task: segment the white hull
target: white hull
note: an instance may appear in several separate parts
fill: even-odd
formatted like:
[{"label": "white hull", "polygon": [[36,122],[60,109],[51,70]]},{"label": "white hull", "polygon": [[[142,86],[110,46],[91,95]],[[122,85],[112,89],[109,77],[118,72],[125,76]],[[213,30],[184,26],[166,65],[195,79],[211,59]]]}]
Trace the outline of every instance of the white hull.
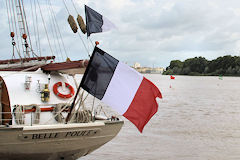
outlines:
[{"label": "white hull", "polygon": [[[81,75],[78,79],[74,78],[76,74],[83,74],[88,64],[88,60],[83,60],[71,61],[68,57],[66,62],[56,63],[52,61],[47,63],[48,60],[53,60],[55,56],[40,57],[33,51],[28,26],[23,0],[17,0],[13,1],[6,1],[6,5],[8,12],[9,22],[13,24],[15,20],[18,22],[19,29],[15,27],[10,29],[13,48],[13,52],[12,59],[4,60],[0,60],[0,160],[4,159],[15,160],[53,160],[66,159],[72,160],[88,154],[114,138],[118,134],[124,122],[112,117],[115,121],[107,120],[110,117],[105,117],[104,120],[95,120],[99,114],[95,105],[95,98],[88,103],[87,95],[83,89],[80,89]],[[23,46],[19,48],[15,44],[20,42],[15,38],[15,32],[21,40]],[[49,8],[53,17],[46,17],[57,24],[53,10]],[[59,28],[55,26],[54,29],[55,33],[61,36]],[[33,22],[41,15],[31,12],[36,18]],[[35,44],[40,52],[40,41]],[[42,10],[38,3],[38,8],[34,8],[37,10]],[[17,52],[20,58],[15,59]],[[59,40],[60,50],[62,45]],[[23,48],[23,53],[18,52]],[[47,29],[45,24],[43,29]],[[36,37],[36,41],[41,39]],[[66,121],[71,123],[64,124]],[[62,36],[56,39],[62,39]],[[53,55],[51,46],[49,46]],[[39,31],[43,28],[40,26]],[[101,108],[99,112],[102,111],[102,105]]]},{"label": "white hull", "polygon": [[45,159],[43,160],[75,159],[88,154],[94,150],[98,148],[112,139],[117,135],[123,125],[123,121],[108,121],[96,121],[91,123],[69,124],[47,125],[41,125],[29,126],[19,127],[21,126],[11,127],[1,126],[0,131],[0,155],[1,159],[25,159]]},{"label": "white hull", "polygon": [[[92,116],[96,118],[97,114],[93,115],[90,110],[84,109],[84,106],[80,106],[80,102],[81,96],[77,96],[79,103],[76,104],[69,123],[65,124],[68,110],[64,112],[64,107],[70,106],[74,97],[68,98],[63,98],[54,93],[54,85],[60,82],[64,82],[71,85],[76,95],[77,86],[74,82],[73,77],[67,75],[53,74],[49,76],[41,71],[34,72],[4,72],[0,74],[1,75],[0,80],[2,89],[0,89],[0,125],[0,139],[0,159],[13,160],[17,159],[20,160],[57,160],[61,159],[74,160],[80,157],[88,154],[114,138],[118,133],[123,125],[123,121],[111,120],[99,120],[93,121]],[[48,92],[50,96],[48,101],[43,102],[41,96],[42,86],[47,84],[49,87]],[[67,95],[63,87],[58,87],[57,91]],[[30,86],[26,89],[26,83]],[[69,89],[65,86],[67,92]]]}]

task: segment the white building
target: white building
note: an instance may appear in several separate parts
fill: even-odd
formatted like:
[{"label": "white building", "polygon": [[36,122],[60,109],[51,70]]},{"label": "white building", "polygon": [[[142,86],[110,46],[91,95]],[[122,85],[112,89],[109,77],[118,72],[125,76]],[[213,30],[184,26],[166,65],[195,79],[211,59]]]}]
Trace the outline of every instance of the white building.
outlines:
[{"label": "white building", "polygon": [[133,67],[134,68],[140,68],[141,67],[140,63],[136,62]]}]

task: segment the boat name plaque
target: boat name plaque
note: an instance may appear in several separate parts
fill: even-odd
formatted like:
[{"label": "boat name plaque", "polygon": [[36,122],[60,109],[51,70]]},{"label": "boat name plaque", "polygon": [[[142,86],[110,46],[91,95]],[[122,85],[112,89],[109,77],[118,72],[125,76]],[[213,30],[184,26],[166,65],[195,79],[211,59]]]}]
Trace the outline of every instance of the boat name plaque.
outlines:
[{"label": "boat name plaque", "polygon": [[95,129],[93,130],[87,130],[75,131],[59,132],[55,132],[49,133],[51,132],[45,133],[28,133],[24,133],[18,136],[23,140],[39,140],[56,139],[72,138],[77,137],[84,137],[93,136],[100,132],[100,129]]}]

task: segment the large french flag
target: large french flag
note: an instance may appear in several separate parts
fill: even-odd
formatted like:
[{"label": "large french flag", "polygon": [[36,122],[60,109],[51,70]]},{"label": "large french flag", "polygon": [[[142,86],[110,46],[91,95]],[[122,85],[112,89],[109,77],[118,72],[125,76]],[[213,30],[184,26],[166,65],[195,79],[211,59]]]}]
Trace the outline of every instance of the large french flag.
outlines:
[{"label": "large french flag", "polygon": [[120,62],[116,59],[102,50],[97,47],[95,47],[87,68],[82,79],[80,86],[85,90],[111,107],[119,113],[135,124],[139,131],[142,132],[144,127],[151,118],[158,110],[158,105],[156,101],[156,97],[162,98],[161,92],[159,90],[152,82],[147,79],[142,75],[130,67],[125,64]]},{"label": "large french flag", "polygon": [[116,27],[112,22],[105,17],[100,14],[91,8],[86,5],[85,4],[85,8],[86,24],[87,32],[87,36],[90,36],[90,34],[95,33],[103,32],[108,31]]}]

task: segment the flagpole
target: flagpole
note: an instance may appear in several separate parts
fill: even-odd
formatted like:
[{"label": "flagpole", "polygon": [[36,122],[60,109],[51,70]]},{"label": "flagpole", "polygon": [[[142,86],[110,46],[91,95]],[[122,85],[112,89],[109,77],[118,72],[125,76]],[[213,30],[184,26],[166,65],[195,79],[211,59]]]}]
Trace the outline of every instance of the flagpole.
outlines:
[{"label": "flagpole", "polygon": [[80,87],[81,89],[80,85],[79,85],[75,96],[73,101],[70,107],[70,110],[67,116],[65,123],[68,123],[70,117],[74,106],[75,104],[75,102],[80,91]]},{"label": "flagpole", "polygon": [[[70,118],[73,108],[75,104],[75,102],[80,91],[81,85],[79,84],[76,94],[72,103],[70,107],[70,110],[66,118],[65,124],[66,123],[67,124]],[[99,42],[97,40],[95,43],[95,48],[98,44],[99,46]]]}]

